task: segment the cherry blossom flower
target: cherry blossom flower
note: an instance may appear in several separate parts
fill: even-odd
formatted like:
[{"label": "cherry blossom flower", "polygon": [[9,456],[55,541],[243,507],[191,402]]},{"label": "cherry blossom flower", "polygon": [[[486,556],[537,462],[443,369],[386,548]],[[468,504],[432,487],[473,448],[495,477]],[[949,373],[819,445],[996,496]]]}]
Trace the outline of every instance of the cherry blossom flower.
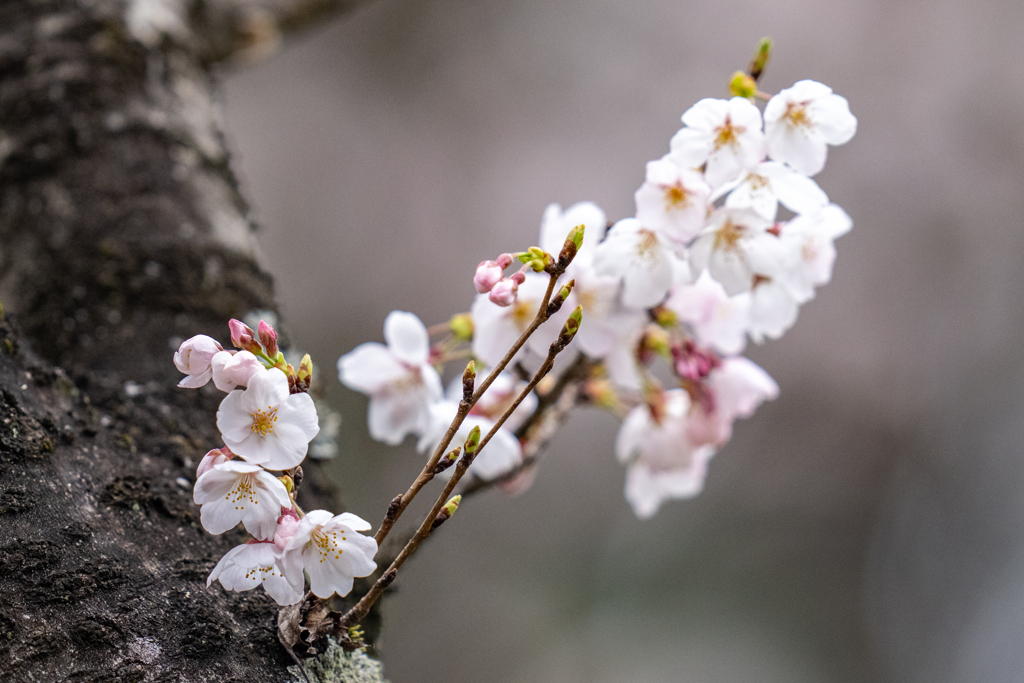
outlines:
[{"label": "cherry blossom flower", "polygon": [[366,577],[374,572],[377,566],[373,559],[377,551],[377,544],[372,536],[365,536],[356,532],[369,530],[372,525],[350,512],[335,516],[327,510],[314,510],[305,515],[299,522],[294,536],[289,543],[285,552],[285,564],[287,576],[299,576],[304,568],[310,579],[310,590],[319,598],[327,598],[336,593],[340,596],[345,596],[351,591],[354,577]]},{"label": "cherry blossom flower", "polygon": [[682,168],[667,158],[647,162],[645,183],[635,192],[636,218],[645,227],[660,233],[678,245],[683,246],[699,233],[704,226],[707,215],[710,189],[701,174],[689,168]]},{"label": "cherry blossom flower", "polygon": [[[497,306],[489,300],[488,295],[478,294],[469,310],[475,324],[472,345],[473,354],[491,368],[497,365],[509,349],[533,321],[548,286],[550,277],[542,273],[526,272],[524,282],[519,286],[517,299],[510,307]],[[560,312],[548,319],[530,338],[523,348],[539,355],[545,355],[550,344],[556,339],[567,316],[576,305],[574,295],[570,294]],[[525,355],[522,349],[515,358],[520,359]]]},{"label": "cherry blossom flower", "polygon": [[205,473],[217,465],[227,462],[232,459],[233,455],[228,447],[224,447],[210,450],[202,459],[197,469],[197,479]]},{"label": "cherry blossom flower", "polygon": [[728,192],[725,202],[725,207],[739,209],[750,208],[767,221],[775,221],[779,203],[797,214],[815,213],[828,204],[828,198],[815,181],[799,172],[777,161],[765,161],[741,176],[738,181],[723,186],[715,195],[722,196]]},{"label": "cherry blossom flower", "polygon": [[675,313],[681,321],[688,324],[701,345],[713,347],[722,354],[739,354],[745,346],[745,334],[750,321],[751,295],[745,292],[731,297],[727,295],[724,287],[705,270],[694,284],[675,287],[664,305]]},{"label": "cherry blossom flower", "polygon": [[706,269],[714,279],[722,284],[727,294],[731,296],[751,290],[755,275],[773,275],[781,267],[784,250],[777,236],[769,232],[771,223],[752,211],[737,209],[720,209],[715,211],[708,225],[692,246],[690,252],[690,264],[694,272],[699,273]]},{"label": "cherry blossom flower", "polygon": [[179,348],[174,354],[173,359],[175,365],[179,371],[188,375],[179,382],[178,386],[185,388],[201,388],[212,378],[211,360],[215,354],[223,350],[222,346],[217,341],[206,335],[196,335],[182,343]]},{"label": "cherry blossom flower", "polygon": [[798,302],[805,302],[814,297],[814,287],[830,282],[836,254],[833,240],[847,233],[852,228],[852,220],[838,205],[830,204],[817,213],[798,216],[781,227],[780,238],[792,257],[786,267],[786,285]]},{"label": "cherry blossom flower", "polygon": [[[522,449],[519,441],[510,430],[503,425],[485,446],[477,454],[468,472],[481,479],[488,480],[496,478],[510,471],[522,462]],[[432,453],[441,440],[456,414],[458,409],[457,402],[445,400],[434,404],[431,408],[432,419],[431,426],[420,439],[417,448],[422,453]],[[487,417],[471,413],[463,421],[452,442],[457,445],[464,442],[474,427],[480,427],[481,435],[485,435],[494,427],[495,421]],[[443,478],[450,477],[453,470],[449,469],[437,475]]]},{"label": "cherry blossom flower", "polygon": [[671,285],[673,274],[673,247],[661,234],[643,226],[637,218],[627,218],[617,222],[608,233],[607,237],[597,248],[594,260],[594,266],[598,274],[620,278],[623,286],[621,297],[622,303],[626,306],[639,309],[649,308],[659,303],[666,295]]},{"label": "cherry blossom flower", "polygon": [[214,580],[219,580],[225,589],[235,591],[246,591],[262,585],[269,595],[280,605],[290,605],[298,603],[303,597],[304,578],[301,569],[287,576],[283,570],[283,560],[281,551],[271,542],[255,542],[238,546],[229,551],[218,563],[207,580],[208,588]]},{"label": "cherry blossom flower", "polygon": [[687,415],[690,408],[690,398],[682,388],[661,392],[656,408],[645,403],[632,410],[621,426],[615,445],[616,454],[620,462],[628,465],[625,495],[639,518],[651,518],[665,499],[692,497],[702,490],[708,462],[715,450],[709,446],[695,446],[688,435]]},{"label": "cherry blossom flower", "polygon": [[200,476],[195,485],[193,493],[194,501],[201,506],[201,523],[210,534],[221,534],[242,522],[248,532],[260,540],[270,540],[273,536],[282,507],[291,507],[292,503],[286,488],[279,480],[260,466],[238,461],[230,461],[215,466]]},{"label": "cherry blossom flower", "polygon": [[284,470],[298,465],[306,455],[309,443],[319,432],[318,419],[313,399],[306,393],[289,394],[288,378],[280,369],[273,368],[252,375],[245,390],[233,390],[223,400],[217,413],[217,425],[225,442],[234,454],[252,463],[274,470]]},{"label": "cherry blossom flower", "polygon": [[705,177],[709,185],[713,188],[736,179],[743,170],[752,168],[765,157],[765,142],[760,111],[746,98],[734,97],[729,100],[706,98],[699,101],[681,117],[685,127],[679,130],[671,140],[671,151],[669,157],[681,167],[696,168],[706,163]]},{"label": "cherry blossom flower", "polygon": [[397,446],[409,433],[419,434],[427,427],[430,403],[441,399],[443,392],[440,376],[430,363],[429,335],[423,323],[412,313],[393,311],[387,316],[384,326],[384,335],[387,345],[374,342],[364,343],[338,360],[339,379],[345,386],[370,396],[368,420],[370,434],[376,440]]},{"label": "cherry blossom flower", "polygon": [[215,386],[222,391],[229,392],[239,386],[246,387],[250,378],[256,373],[265,371],[265,367],[256,356],[247,351],[234,352],[230,351],[221,351],[214,355],[211,360],[212,375]]},{"label": "cherry blossom flower", "polygon": [[778,339],[795,323],[799,309],[799,304],[792,291],[785,281],[774,277],[758,276],[755,281],[750,294],[750,320],[748,332],[753,341],[760,343],[766,338]]},{"label": "cherry blossom flower", "polygon": [[850,111],[848,103],[844,97],[834,94],[829,86],[810,80],[801,80],[788,89],[784,89],[772,98],[765,107],[764,118],[768,152],[772,159],[785,163],[810,177],[821,171],[826,162],[828,145],[843,145],[856,134],[857,120]]},{"label": "cherry blossom flower", "polygon": [[750,417],[763,401],[775,399],[780,391],[778,385],[764,370],[745,357],[732,357],[722,360],[718,367],[714,368],[696,391],[698,395],[687,421],[687,432],[690,442],[696,445],[720,445],[731,439],[732,425],[735,419]]}]

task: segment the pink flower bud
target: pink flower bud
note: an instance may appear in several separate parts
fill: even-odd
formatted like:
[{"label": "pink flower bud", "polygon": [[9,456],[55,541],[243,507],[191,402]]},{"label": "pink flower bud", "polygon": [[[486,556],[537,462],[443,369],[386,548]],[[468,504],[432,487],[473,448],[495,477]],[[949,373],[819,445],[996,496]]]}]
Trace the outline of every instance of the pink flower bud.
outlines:
[{"label": "pink flower bud", "polygon": [[234,352],[230,351],[222,351],[214,355],[211,361],[212,375],[215,386],[222,391],[229,392],[233,390],[238,386],[247,387],[252,376],[258,372],[264,371],[264,367],[257,357],[247,351]]},{"label": "pink flower bud", "polygon": [[197,335],[183,342],[173,357],[174,363],[178,370],[188,375],[179,382],[178,386],[186,388],[198,388],[204,386],[212,376],[211,359],[217,353],[223,350],[221,346],[217,341],[206,335]]},{"label": "pink flower bud", "polygon": [[499,306],[506,307],[510,306],[516,300],[519,283],[517,283],[514,278],[508,279],[503,279],[496,284],[489,292],[489,298],[491,302]]},{"label": "pink flower bud", "polygon": [[474,285],[478,293],[487,293],[503,278],[503,268],[496,261],[487,260],[480,263],[476,271],[474,278]]},{"label": "pink flower bud", "polygon": [[255,334],[252,329],[237,319],[231,319],[229,322],[232,343],[235,347],[255,353],[262,350],[255,338]]},{"label": "pink flower bud", "polygon": [[280,551],[284,550],[295,535],[297,531],[299,521],[293,510],[289,510],[279,518],[276,527],[273,541],[275,545]]},{"label": "pink flower bud", "polygon": [[277,342],[278,336],[276,330],[264,321],[260,320],[258,327],[258,335],[261,343],[265,349],[268,356],[274,358],[279,351]]},{"label": "pink flower bud", "polygon": [[233,458],[233,454],[227,446],[217,449],[213,449],[206,454],[201,461],[197,469],[197,479],[217,465],[224,463]]},{"label": "pink flower bud", "polygon": [[712,370],[720,366],[721,360],[713,352],[700,349],[690,340],[681,346],[672,346],[672,352],[676,371],[680,378],[696,381],[700,381],[706,378]]},{"label": "pink flower bud", "polygon": [[495,262],[503,270],[509,266],[515,259],[513,255],[509,253],[504,253],[497,258]]}]

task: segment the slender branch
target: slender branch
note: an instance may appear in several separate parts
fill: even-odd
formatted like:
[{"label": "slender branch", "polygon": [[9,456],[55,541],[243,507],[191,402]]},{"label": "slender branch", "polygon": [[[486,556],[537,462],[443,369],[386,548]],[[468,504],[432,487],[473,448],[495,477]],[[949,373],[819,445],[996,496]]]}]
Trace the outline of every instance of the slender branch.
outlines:
[{"label": "slender branch", "polygon": [[[565,347],[568,341],[563,333],[551,346],[544,362],[530,381],[483,438],[473,453],[463,453],[450,479],[416,532],[390,566],[361,600],[340,619],[338,623],[340,628],[348,628],[358,623],[369,611],[373,605],[394,580],[400,567],[417,549],[425,538],[429,535],[440,512],[456,487],[474,460],[515,410],[552,368],[556,357]],[[557,275],[552,275],[552,283],[557,279]],[[546,301],[541,310],[546,310]]]},{"label": "slender branch", "polygon": [[558,310],[549,310],[553,291],[558,279],[564,272],[567,263],[551,272],[547,289],[535,317],[497,365],[491,371],[468,400],[464,397],[453,420],[425,466],[406,492],[393,500],[375,536],[379,547],[406,508],[416,496],[420,489],[432,480],[435,468],[472,408],[535,331]]}]

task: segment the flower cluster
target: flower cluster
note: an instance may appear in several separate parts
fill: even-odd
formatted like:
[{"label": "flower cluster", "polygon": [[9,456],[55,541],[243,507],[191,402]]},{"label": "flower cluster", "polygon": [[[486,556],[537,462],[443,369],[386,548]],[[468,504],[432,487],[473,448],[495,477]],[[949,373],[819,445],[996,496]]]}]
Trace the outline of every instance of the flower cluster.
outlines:
[{"label": "flower cluster", "polygon": [[[531,323],[547,289],[549,266],[567,236],[586,236],[558,284],[570,283],[570,307],[581,306],[585,322],[573,343],[591,368],[579,395],[626,417],[614,447],[619,460],[627,466],[626,496],[638,516],[650,517],[665,499],[692,496],[702,489],[708,460],[731,437],[733,420],[750,416],[761,402],[776,398],[779,387],[765,371],[741,355],[748,342],[778,338],[794,324],[800,306],[814,297],[816,287],[829,282],[835,255],[834,240],[851,229],[851,220],[811,178],[824,168],[828,146],[846,144],[857,129],[847,101],[823,84],[805,79],[771,97],[758,92],[752,77],[741,72],[733,79],[731,99],[702,99],[687,111],[666,155],[647,164],[645,180],[635,194],[636,214],[609,227],[604,212],[592,202],[547,207],[541,222],[539,245],[519,254],[506,253],[478,265],[473,282],[478,293],[468,313],[452,318],[446,339],[432,347],[427,329],[412,313],[392,312],[385,324],[386,345],[367,343],[339,359],[340,380],[349,387],[370,394],[370,430],[374,438],[396,445],[409,433],[418,436],[421,451],[435,445],[456,412],[458,396],[444,396],[439,372],[446,360],[461,357],[457,344],[469,341],[471,356],[481,365],[494,366]],[[533,434],[516,428],[534,412],[538,398],[532,395],[496,435],[495,444],[469,470],[483,480],[507,477],[525,464],[523,453]],[[480,425],[486,430],[517,383],[507,372],[476,405],[461,430]],[[521,348],[509,367],[534,368],[565,320],[552,315]],[[653,367],[660,358],[670,368],[676,388],[664,388]],[[504,271],[517,261],[521,268],[506,278]]]},{"label": "flower cluster", "polygon": [[224,350],[220,343],[202,334],[183,342],[174,356],[175,366],[186,375],[178,386],[198,389],[212,380],[217,389],[227,393],[217,412],[216,422],[225,445],[208,452],[198,466],[193,500],[201,506],[201,524],[210,534],[221,534],[241,524],[253,539],[229,551],[216,565],[206,584],[219,580],[226,589],[242,591],[261,585],[281,605],[295,604],[303,598],[306,574],[313,594],[325,598],[337,593],[345,596],[352,588],[353,578],[369,576],[376,568],[377,541],[358,532],[369,530],[370,524],[349,512],[336,516],[322,509],[304,513],[293,500],[309,444],[319,432],[317,412],[309,391],[313,363],[307,354],[297,369],[287,363],[278,347],[278,335],[272,327],[261,320],[256,332],[236,319],[229,322],[233,350]]}]

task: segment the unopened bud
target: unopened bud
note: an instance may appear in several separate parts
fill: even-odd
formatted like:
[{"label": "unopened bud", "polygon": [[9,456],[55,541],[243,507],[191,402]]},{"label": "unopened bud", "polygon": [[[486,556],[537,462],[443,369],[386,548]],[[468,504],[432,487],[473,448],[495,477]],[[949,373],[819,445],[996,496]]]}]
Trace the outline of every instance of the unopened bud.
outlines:
[{"label": "unopened bud", "polygon": [[458,508],[462,497],[461,495],[456,495],[448,501],[444,507],[440,510],[432,524],[431,529],[435,529],[452,517],[452,516]]},{"label": "unopened bud", "polygon": [[403,498],[402,494],[399,494],[391,501],[387,509],[385,517],[389,520],[394,521],[396,518],[403,502]]},{"label": "unopened bud", "polygon": [[276,357],[279,351],[277,342],[278,334],[275,329],[261,319],[258,326],[258,337],[265,350],[267,355],[272,359]]},{"label": "unopened bud", "polygon": [[277,478],[285,487],[289,494],[294,490],[294,483],[293,478],[287,475],[282,476]]},{"label": "unopened bud", "polygon": [[310,355],[307,352],[300,361],[299,367],[296,373],[297,378],[300,382],[304,382],[308,383],[311,379],[313,368]]},{"label": "unopened bud", "polygon": [[481,431],[479,426],[474,426],[464,444],[464,450],[467,455],[471,455],[475,454],[479,446],[481,435]]},{"label": "unopened bud", "polygon": [[547,310],[547,316],[549,317],[558,311],[571,293],[575,284],[575,280],[573,279],[561,287],[559,290],[549,303]]},{"label": "unopened bud", "polygon": [[555,343],[563,347],[572,341],[580,326],[582,319],[582,306],[577,306],[566,320],[563,326],[558,339]]},{"label": "unopened bud", "polygon": [[512,305],[515,301],[517,297],[519,283],[514,278],[508,278],[500,280],[490,291],[488,297],[491,302],[502,307],[507,307]]},{"label": "unopened bud", "polygon": [[529,267],[535,272],[543,272],[547,265],[553,262],[552,256],[538,247],[530,247],[527,252],[518,255],[520,262]]},{"label": "unopened bud", "polygon": [[663,328],[672,329],[678,326],[679,322],[678,315],[672,310],[663,306],[659,306],[652,310],[656,324]]},{"label": "unopened bud", "polygon": [[578,252],[582,245],[585,228],[585,224],[580,224],[570,230],[559,254],[559,265],[563,268],[568,266]]},{"label": "unopened bud", "polygon": [[753,98],[757,92],[757,87],[755,79],[749,75],[741,71],[736,71],[731,78],[729,85],[729,91],[731,96],[747,98]]},{"label": "unopened bud", "polygon": [[462,377],[463,391],[463,398],[467,403],[471,401],[475,388],[475,381],[476,377],[475,362],[470,360],[465,369]]},{"label": "unopened bud", "polygon": [[232,344],[237,348],[243,349],[257,355],[264,355],[263,350],[258,341],[256,341],[256,336],[252,329],[237,319],[231,319],[229,322]]},{"label": "unopened bud", "polygon": [[474,325],[472,316],[468,313],[462,313],[453,316],[448,323],[449,329],[457,340],[462,341],[468,341],[472,340],[474,331]]},{"label": "unopened bud", "polygon": [[432,472],[436,475],[448,469],[457,461],[462,449],[462,448],[458,446],[441,458]]},{"label": "unopened bud", "polygon": [[748,68],[748,72],[751,78],[756,81],[760,78],[770,58],[772,46],[772,39],[769,37],[765,37],[760,40],[754,56]]},{"label": "unopened bud", "polygon": [[649,326],[645,332],[642,343],[643,345],[643,351],[651,352],[665,358],[671,357],[671,340],[668,332],[660,327],[654,326]]},{"label": "unopened bud", "polygon": [[474,287],[478,293],[488,293],[503,277],[503,268],[496,261],[487,260],[480,263],[477,268],[474,277]]}]

